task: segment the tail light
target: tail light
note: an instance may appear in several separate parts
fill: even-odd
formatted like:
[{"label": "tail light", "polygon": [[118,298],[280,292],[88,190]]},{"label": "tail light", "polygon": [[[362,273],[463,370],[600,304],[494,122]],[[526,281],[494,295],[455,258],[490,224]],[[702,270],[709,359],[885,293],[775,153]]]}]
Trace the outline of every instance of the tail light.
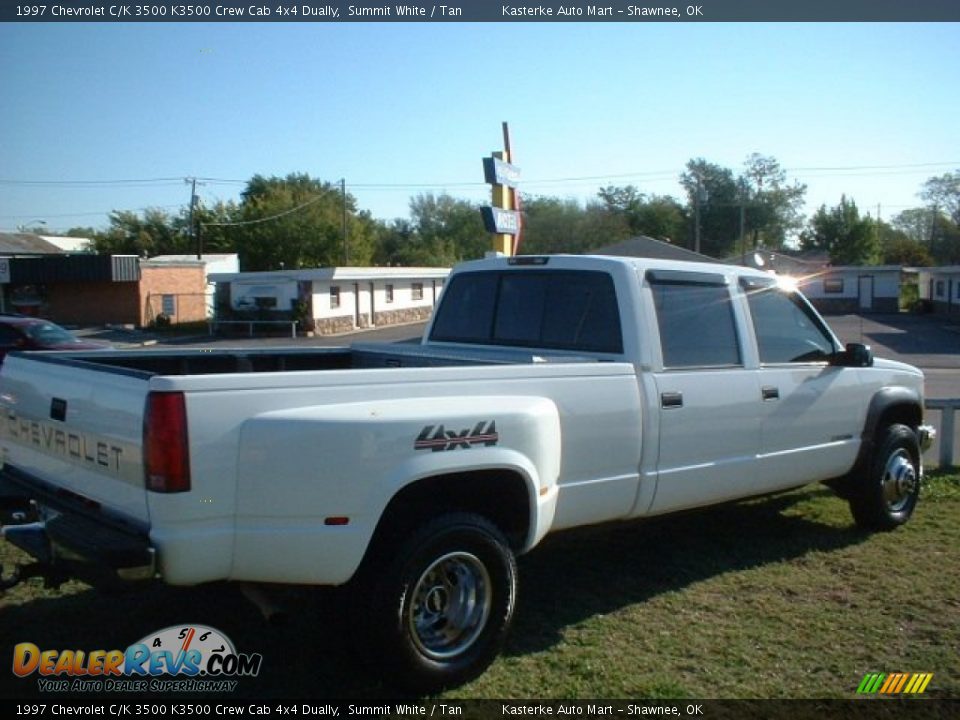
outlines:
[{"label": "tail light", "polygon": [[143,432],[143,445],[146,489],[157,492],[168,493],[189,491],[191,486],[185,400],[183,392],[150,392],[147,397]]}]

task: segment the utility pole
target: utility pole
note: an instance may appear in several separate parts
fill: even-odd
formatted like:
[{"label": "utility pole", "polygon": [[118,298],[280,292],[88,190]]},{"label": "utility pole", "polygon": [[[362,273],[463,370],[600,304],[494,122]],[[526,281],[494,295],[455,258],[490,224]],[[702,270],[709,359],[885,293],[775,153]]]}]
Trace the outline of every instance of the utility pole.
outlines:
[{"label": "utility pole", "polygon": [[879,247],[881,240],[881,203],[878,203],[877,206],[876,235],[876,239],[877,245]]},{"label": "utility pole", "polygon": [[191,185],[191,197],[189,211],[189,218],[188,220],[191,243],[196,247],[197,259],[202,259],[202,241],[200,237],[199,223],[195,225],[194,220],[195,208],[199,199],[196,193],[197,181],[196,177],[184,178],[184,182]]},{"label": "utility pole", "polygon": [[701,203],[702,188],[700,176],[697,173],[696,177],[695,200],[695,252],[700,253],[701,249],[701,211],[700,207]]},{"label": "utility pole", "polygon": [[344,264],[345,266],[349,265],[348,243],[347,226],[347,201],[345,185],[345,178],[341,178],[342,209],[342,224],[343,246],[343,252]]},{"label": "utility pole", "polygon": [[746,185],[742,178],[739,184],[739,227],[739,242],[742,256],[741,260],[741,264],[745,266],[746,264],[745,220],[745,203]]}]

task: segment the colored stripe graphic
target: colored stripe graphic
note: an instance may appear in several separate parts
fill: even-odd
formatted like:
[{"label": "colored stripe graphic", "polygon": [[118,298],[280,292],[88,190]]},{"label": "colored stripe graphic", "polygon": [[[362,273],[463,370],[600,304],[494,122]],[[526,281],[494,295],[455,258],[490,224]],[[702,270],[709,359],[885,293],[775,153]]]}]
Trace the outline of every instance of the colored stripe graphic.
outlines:
[{"label": "colored stripe graphic", "polygon": [[863,678],[856,691],[859,694],[920,694],[924,692],[932,679],[934,673],[868,673]]},{"label": "colored stripe graphic", "polygon": [[863,694],[874,694],[879,688],[881,683],[886,676],[884,673],[868,673],[863,680],[858,688],[857,692]]}]

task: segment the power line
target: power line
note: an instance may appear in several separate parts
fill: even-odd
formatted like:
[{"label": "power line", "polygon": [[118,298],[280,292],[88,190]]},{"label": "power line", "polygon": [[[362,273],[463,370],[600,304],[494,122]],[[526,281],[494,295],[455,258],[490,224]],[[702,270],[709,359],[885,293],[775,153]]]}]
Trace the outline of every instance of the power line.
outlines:
[{"label": "power line", "polygon": [[263,223],[281,218],[294,213],[317,202],[333,192],[339,191],[339,188],[332,188],[325,191],[308,201],[286,211],[270,216],[247,221],[227,222],[201,222],[200,224],[205,227],[229,227],[246,226]]},{"label": "power line", "polygon": [[[161,187],[179,185],[184,181],[184,176],[174,178],[155,178],[133,179],[103,180],[34,180],[0,179],[0,185],[9,186],[42,187],[63,187],[86,188],[119,187]],[[196,176],[197,181],[212,184],[231,184],[244,185],[248,181],[217,178],[208,178]]]},{"label": "power line", "polygon": [[107,215],[117,212],[143,212],[151,210],[164,210],[184,207],[182,203],[181,204],[161,206],[152,206],[137,208],[130,210],[119,210],[115,209],[100,211],[91,211],[75,213],[54,214],[39,212],[26,215],[0,215],[0,219],[7,219],[12,220],[25,217],[29,217],[33,215],[41,215],[45,218],[49,218],[53,219],[60,218],[89,217]]},{"label": "power line", "polygon": [[[51,186],[63,187],[74,186],[111,186],[155,184],[161,183],[180,184],[184,176],[152,178],[91,180],[38,180],[0,179],[0,185]],[[960,160],[927,163],[806,167],[783,167],[784,172],[826,172],[901,171],[906,174],[936,167],[960,166]],[[596,175],[533,179],[522,181],[529,185],[623,179],[627,178],[672,179],[683,173],[683,169],[649,171]],[[441,187],[483,187],[486,183],[457,181],[451,182],[352,183],[348,187],[362,189],[425,189]],[[214,184],[230,184],[245,185],[249,180],[196,176],[196,180]],[[878,174],[901,174],[900,172]]]}]

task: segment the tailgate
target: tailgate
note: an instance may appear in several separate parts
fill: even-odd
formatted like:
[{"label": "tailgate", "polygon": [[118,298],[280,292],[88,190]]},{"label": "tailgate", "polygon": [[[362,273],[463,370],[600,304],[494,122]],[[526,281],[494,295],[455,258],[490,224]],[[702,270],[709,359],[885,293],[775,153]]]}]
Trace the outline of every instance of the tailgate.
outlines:
[{"label": "tailgate", "polygon": [[67,491],[93,501],[110,513],[143,523],[148,521],[142,450],[143,416],[149,381],[144,375],[122,369],[83,363],[46,362],[42,357],[11,354],[4,360],[0,374],[0,448],[4,465],[45,482],[56,491]]}]

